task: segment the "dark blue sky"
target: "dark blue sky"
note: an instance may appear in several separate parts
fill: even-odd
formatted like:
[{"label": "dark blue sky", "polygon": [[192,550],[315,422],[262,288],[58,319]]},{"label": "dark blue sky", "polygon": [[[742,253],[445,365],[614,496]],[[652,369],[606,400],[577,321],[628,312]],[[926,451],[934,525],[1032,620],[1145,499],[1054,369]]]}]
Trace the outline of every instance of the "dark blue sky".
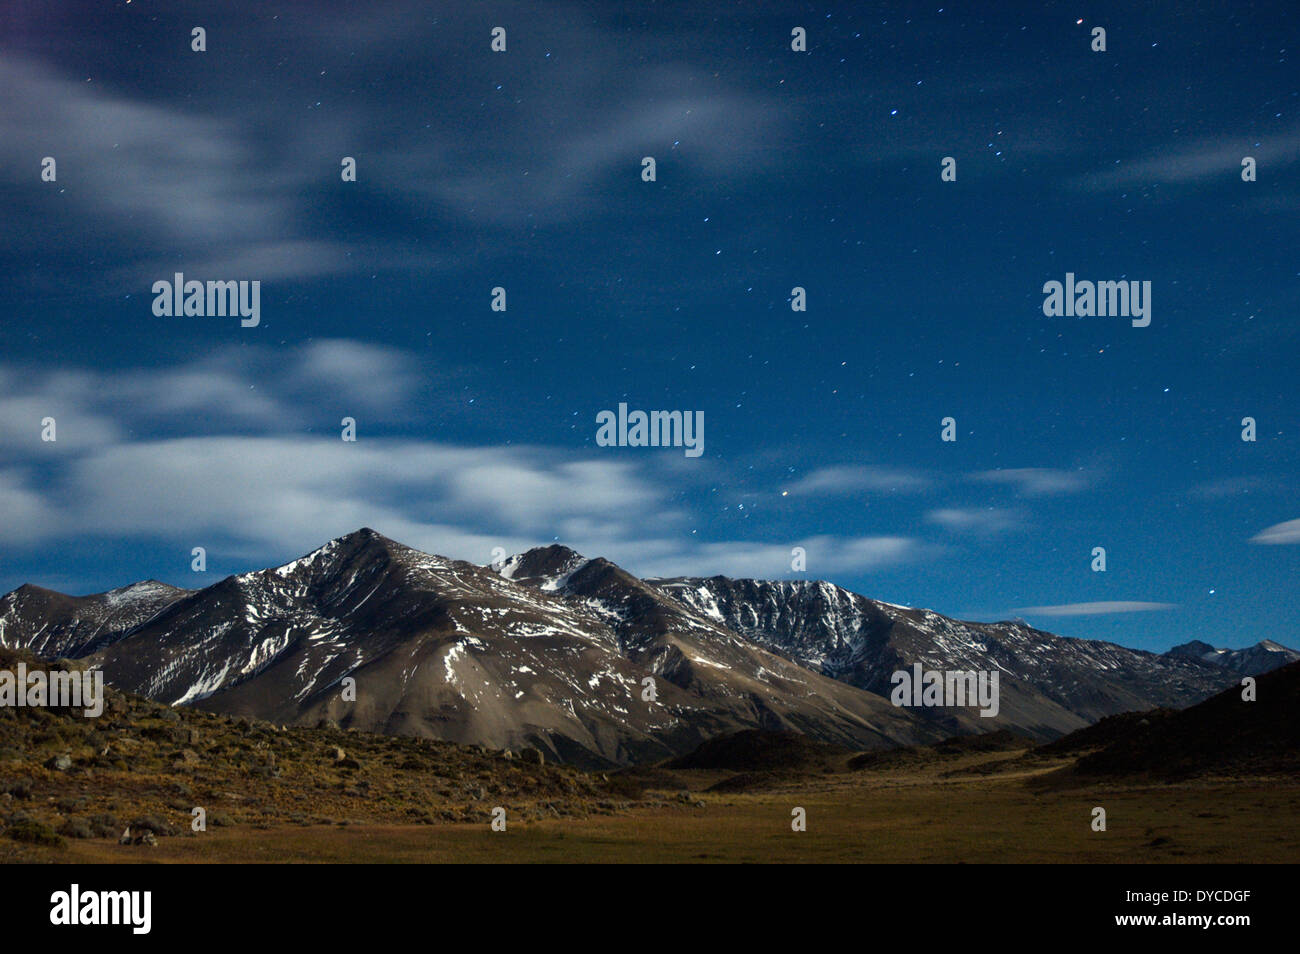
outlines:
[{"label": "dark blue sky", "polygon": [[[423,549],[476,561],[554,539],[647,574],[790,576],[790,548],[806,548],[808,572],[878,598],[981,620],[1021,616],[1048,630],[1158,649],[1193,638],[1233,647],[1270,637],[1295,646],[1300,535],[1295,417],[1300,214],[1300,8],[1279,4],[925,4],[416,4],[163,4],[4,5],[0,18],[0,268],[0,591],[27,581],[83,593],[150,576],[188,587],[291,558],[362,524]],[[243,329],[236,317],[155,317],[151,284],[179,270],[188,278],[261,281],[261,325]],[[1042,287],[1066,276],[1152,282],[1151,326],[1116,317],[1045,318]],[[704,411],[705,450],[597,447],[595,415],[618,407]],[[208,549],[208,573],[189,572],[191,547]],[[341,157],[357,158],[358,182],[341,182]],[[339,440],[342,417],[357,418],[358,442]],[[789,50],[794,26],[808,30],[808,53]],[[807,288],[808,312],[790,311],[793,286]],[[957,182],[939,181],[942,157],[957,159]],[[190,51],[191,27],[207,29],[207,52]],[[1258,181],[1241,181],[1241,157],[1257,158]],[[507,52],[489,50],[492,27],[506,27]],[[657,182],[641,181],[641,157],[657,158]],[[493,287],[507,288],[507,312],[489,309]],[[40,441],[43,417],[56,417],[58,441]],[[1107,548],[1107,572],[1089,569],[1094,546]],[[945,416],[957,419],[958,441],[939,441]],[[1092,27],[1106,28],[1107,52],[1090,50]],[[57,159],[57,182],[40,181],[44,156]],[[1258,441],[1240,440],[1244,416],[1258,421]]]}]

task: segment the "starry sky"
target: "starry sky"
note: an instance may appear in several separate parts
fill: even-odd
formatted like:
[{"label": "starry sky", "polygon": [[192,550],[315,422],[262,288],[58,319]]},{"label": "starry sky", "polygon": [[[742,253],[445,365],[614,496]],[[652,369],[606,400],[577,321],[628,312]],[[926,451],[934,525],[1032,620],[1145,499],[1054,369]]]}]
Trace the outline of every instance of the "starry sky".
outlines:
[{"label": "starry sky", "polygon": [[[1108,4],[511,3],[119,3],[0,4],[0,591],[28,582],[82,594],[152,577],[189,588],[290,559],[364,524],[414,547],[476,562],[555,540],[642,574],[825,578],[873,597],[978,620],[1021,618],[1050,631],[1158,650],[1194,638],[1233,648],[1268,638],[1299,646],[1296,359],[1300,343],[1300,10],[1292,2]],[[623,402],[633,409],[703,411],[705,452],[596,445],[596,414]],[[179,271],[189,279],[261,281],[261,319],[154,316],[152,284]],[[1046,318],[1043,284],[1077,278],[1152,282],[1150,327],[1116,317]],[[341,181],[342,157],[356,158],[357,182]],[[807,52],[791,51],[792,28],[807,30]],[[194,546],[206,548],[207,571],[190,570]],[[342,418],[356,419],[357,441],[340,440]],[[206,29],[206,52],[191,50],[192,27]],[[807,571],[791,570],[792,547],[805,548]],[[489,48],[495,26],[506,28],[506,52]],[[1257,181],[1241,180],[1244,156],[1256,158]],[[940,440],[943,418],[955,418],[957,441]],[[956,181],[940,180],[944,156],[956,159]],[[807,311],[791,310],[794,287],[806,288]],[[1242,418],[1256,419],[1257,440],[1242,441]],[[494,287],[507,289],[506,311],[491,310]],[[41,440],[44,417],[55,417],[57,441]],[[656,158],[656,181],[642,181],[644,156]],[[1094,547],[1106,548],[1106,572],[1092,571]],[[57,160],[56,181],[40,178],[45,156]],[[1106,52],[1090,49],[1096,26],[1106,29]]]}]

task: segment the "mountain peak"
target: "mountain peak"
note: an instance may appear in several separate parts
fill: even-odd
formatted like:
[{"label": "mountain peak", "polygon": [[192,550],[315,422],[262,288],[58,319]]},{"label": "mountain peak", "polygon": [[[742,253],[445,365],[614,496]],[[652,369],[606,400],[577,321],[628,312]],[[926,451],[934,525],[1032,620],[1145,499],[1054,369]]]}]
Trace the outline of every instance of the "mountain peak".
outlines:
[{"label": "mountain peak", "polygon": [[301,570],[330,570],[389,557],[411,549],[367,527],[363,527],[333,539],[309,553],[274,568],[241,574],[235,578],[241,580],[260,578],[269,573],[282,578]]},{"label": "mountain peak", "polygon": [[1193,640],[1173,647],[1167,652],[1172,655],[1177,655],[1201,657],[1208,653],[1212,653],[1216,652],[1216,648],[1210,644],[1200,640]]},{"label": "mountain peak", "polygon": [[327,547],[333,544],[345,547],[349,546],[375,544],[402,546],[402,545],[366,525],[355,530],[336,538],[325,545]]},{"label": "mountain peak", "polygon": [[184,594],[187,590],[150,578],[95,595],[112,605],[152,599],[164,599],[170,596]]},{"label": "mountain peak", "polygon": [[494,564],[492,568],[502,577],[515,582],[534,585],[544,590],[556,590],[563,586],[572,575],[591,561],[569,547],[558,544],[552,544],[533,548],[510,557],[501,564]]}]

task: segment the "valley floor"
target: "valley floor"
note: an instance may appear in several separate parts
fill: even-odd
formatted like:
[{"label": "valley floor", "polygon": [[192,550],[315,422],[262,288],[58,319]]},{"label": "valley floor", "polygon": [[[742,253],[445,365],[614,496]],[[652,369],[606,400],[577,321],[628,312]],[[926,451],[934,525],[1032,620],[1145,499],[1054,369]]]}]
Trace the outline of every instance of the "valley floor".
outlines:
[{"label": "valley floor", "polygon": [[[7,845],[8,860],[42,862],[322,862],[327,863],[740,862],[763,863],[846,862],[1087,863],[1282,863],[1300,859],[1300,782],[1294,779],[1225,779],[1174,784],[1085,784],[1051,775],[1069,760],[1034,764],[1007,752],[892,770],[840,771],[786,779],[761,779],[753,791],[709,793],[710,785],[737,774],[723,771],[673,773],[693,793],[647,790],[647,797],[614,814],[508,821],[505,833],[490,830],[486,808],[482,821],[411,825],[392,823],[239,825],[160,839],[157,847],[123,846],[110,839],[67,840],[63,846]],[[1092,812],[1097,805],[1106,809],[1107,831],[1092,831]],[[794,807],[806,809],[807,831],[790,830]]]}]

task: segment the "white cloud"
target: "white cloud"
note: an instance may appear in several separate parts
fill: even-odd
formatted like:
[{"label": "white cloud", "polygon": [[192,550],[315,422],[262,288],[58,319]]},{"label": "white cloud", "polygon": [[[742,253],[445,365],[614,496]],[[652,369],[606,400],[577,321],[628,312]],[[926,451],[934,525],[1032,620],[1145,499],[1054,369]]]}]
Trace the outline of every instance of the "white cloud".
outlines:
[{"label": "white cloud", "polygon": [[1216,500],[1258,492],[1266,492],[1277,487],[1276,483],[1259,476],[1236,476],[1204,482],[1193,487],[1189,493],[1192,498],[1203,500]]},{"label": "white cloud", "polygon": [[418,440],[371,438],[348,443],[331,436],[217,436],[138,442],[97,449],[71,462],[53,490],[63,502],[61,526],[64,533],[167,535],[175,532],[216,533],[270,544],[289,539],[307,542],[320,536],[324,525],[352,529],[360,525],[426,527],[451,520],[516,534],[549,533],[559,519],[580,515],[620,528],[634,524],[657,507],[661,496],[628,465],[613,461],[568,461],[538,447],[470,448]]},{"label": "white cloud", "polygon": [[980,482],[1011,486],[1024,496],[1047,496],[1077,492],[1086,488],[1090,482],[1082,472],[1047,468],[1011,468],[980,472],[971,475],[971,479]]},{"label": "white cloud", "polygon": [[924,555],[923,547],[915,539],[895,536],[838,537],[824,535],[798,541],[790,545],[744,542],[680,543],[662,542],[639,553],[642,543],[625,545],[626,555],[615,561],[642,576],[704,576],[719,575],[768,579],[791,576],[792,546],[802,546],[806,551],[807,578],[822,578],[834,574],[860,573],[913,561]]},{"label": "white cloud", "polygon": [[[109,443],[122,438],[121,428],[115,421],[94,409],[91,399],[89,380],[76,376],[61,376],[61,381],[46,378],[35,385],[7,393],[4,382],[0,382],[0,441],[8,459],[47,458],[62,452]],[[54,417],[56,442],[42,441],[43,419]]]},{"label": "white cloud", "polygon": [[[791,546],[806,547],[809,575],[856,573],[921,559],[929,548],[905,536],[816,537],[788,543],[706,542],[689,535],[690,515],[662,477],[680,461],[534,446],[464,446],[416,437],[388,436],[365,422],[420,411],[411,400],[427,378],[410,354],[357,341],[323,340],[278,354],[260,348],[226,349],[176,367],[49,373],[0,365],[0,434],[24,437],[28,449],[0,463],[0,545],[54,547],[93,538],[165,542],[183,555],[201,544],[233,571],[262,566],[310,551],[325,541],[365,525],[428,552],[485,563],[496,546],[511,552],[558,540],[591,556],[605,556],[642,575],[716,574],[769,577],[790,576]],[[336,416],[355,406],[370,408],[356,443],[340,440]],[[906,482],[910,475],[868,468],[851,471],[850,482]],[[39,415],[58,414],[59,442],[39,442]],[[817,480],[836,487],[845,476],[827,468]],[[183,421],[187,436],[167,437]]]},{"label": "white cloud", "polygon": [[3,521],[0,525],[0,540],[18,543],[24,543],[39,540],[47,535],[56,517],[42,495],[30,487],[22,474],[13,470],[0,472],[0,512],[3,516]]},{"label": "white cloud", "polygon": [[[423,384],[419,369],[409,354],[357,340],[326,339],[307,343],[280,353],[259,347],[227,348],[175,367],[115,370],[43,372],[40,368],[0,369],[0,439],[14,459],[45,459],[71,451],[115,444],[123,440],[127,429],[137,430],[179,419],[206,432],[253,428],[281,432],[288,428],[337,427],[342,415],[364,416],[366,426],[403,417]],[[57,443],[41,442],[41,420],[48,416],[56,419]],[[426,377],[444,385],[449,375],[441,370]]]},{"label": "white cloud", "polygon": [[1230,141],[1206,139],[1175,152],[1163,151],[1158,155],[1137,159],[1076,180],[1074,186],[1090,191],[1103,192],[1160,184],[1190,184],[1216,179],[1231,181],[1240,175],[1242,158],[1253,156],[1260,165],[1282,168],[1295,163],[1300,150],[1300,133],[1291,131],[1268,137],[1265,141],[1256,143],[1249,136]]},{"label": "white cloud", "polygon": [[790,493],[807,494],[848,494],[860,492],[905,493],[922,491],[931,486],[930,478],[910,471],[873,466],[833,466],[818,469],[806,475],[789,488]]},{"label": "white cloud", "polygon": [[1251,542],[1262,544],[1295,544],[1300,543],[1300,519],[1295,519],[1271,526],[1263,530],[1251,538]]},{"label": "white cloud", "polygon": [[1126,601],[1101,601],[1047,606],[1027,607],[1016,609],[1014,613],[1026,616],[1044,616],[1055,617],[1100,615],[1169,610],[1177,608],[1175,604],[1152,602]]},{"label": "white cloud", "polygon": [[419,387],[420,376],[415,363],[409,355],[397,349],[349,339],[321,339],[302,346],[292,360],[288,380],[297,390],[308,394],[326,392],[357,404],[373,414],[392,410],[394,406],[404,403]]},{"label": "white cloud", "polygon": [[418,549],[483,563],[497,545],[511,552],[557,539],[591,556],[603,555],[642,575],[789,576],[792,545],[806,548],[809,575],[856,573],[909,562],[924,555],[919,542],[901,536],[816,537],[791,543],[709,542],[663,536],[682,516],[657,486],[628,461],[573,459],[542,447],[472,448],[415,440],[378,438],[349,443],[332,436],[217,436],[148,441],[91,449],[68,464],[60,479],[38,492],[13,473],[0,471],[0,501],[14,517],[0,527],[0,541],[29,543],[92,537],[174,539],[182,550],[220,540],[225,548],[258,559],[269,553],[288,558],[364,525]]},{"label": "white cloud", "polygon": [[997,533],[1015,528],[1019,522],[1018,515],[1011,511],[992,508],[941,508],[929,511],[926,515],[926,521],[953,531],[984,533]]}]

